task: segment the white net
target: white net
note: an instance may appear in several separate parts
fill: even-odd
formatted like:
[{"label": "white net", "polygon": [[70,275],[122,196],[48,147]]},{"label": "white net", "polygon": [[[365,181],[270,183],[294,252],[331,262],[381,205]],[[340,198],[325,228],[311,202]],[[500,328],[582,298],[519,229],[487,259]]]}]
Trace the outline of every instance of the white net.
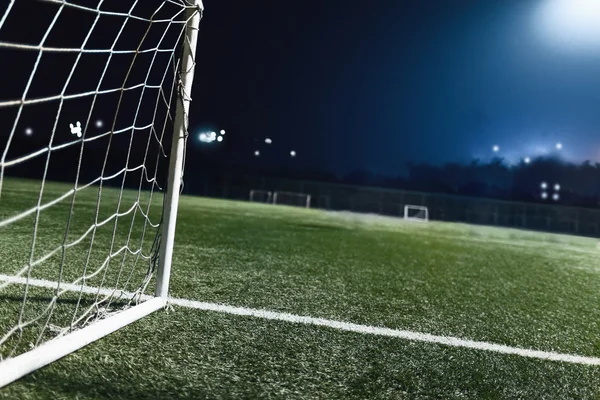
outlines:
[{"label": "white net", "polygon": [[153,288],[163,210],[163,196],[160,192],[165,188],[176,103],[190,95],[182,91],[180,65],[182,49],[187,43],[186,24],[193,12],[202,12],[193,2],[181,0],[60,1],[56,0],[12,1],[0,4],[0,58],[2,65],[0,80],[0,244],[0,360],[20,354],[53,338],[137,303]]},{"label": "white net", "polygon": [[311,195],[303,193],[287,192],[278,191],[273,193],[273,204],[310,208],[311,199]]},{"label": "white net", "polygon": [[271,203],[272,199],[272,195],[273,195],[271,191],[259,190],[251,190],[249,194],[249,200],[252,202]]}]

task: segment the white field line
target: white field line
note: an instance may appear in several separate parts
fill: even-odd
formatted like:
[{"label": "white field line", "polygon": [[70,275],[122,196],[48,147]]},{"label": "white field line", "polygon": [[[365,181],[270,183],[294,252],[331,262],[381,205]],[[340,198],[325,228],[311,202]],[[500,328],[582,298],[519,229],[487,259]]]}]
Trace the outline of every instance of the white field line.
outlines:
[{"label": "white field line", "polygon": [[[286,313],[265,310],[231,306],[222,304],[203,302],[185,299],[169,298],[169,304],[205,311],[210,311],[241,316],[245,316],[292,323],[310,325],[370,335],[393,337],[406,340],[493,352],[536,359],[576,364],[600,366],[600,358],[520,348],[486,342],[476,341],[448,336],[435,335],[411,331],[364,325],[321,318],[317,318]],[[28,283],[32,286],[54,289],[58,283],[46,280],[30,279]],[[0,280],[16,284],[26,284],[26,278],[4,275],[0,274]],[[81,285],[61,284],[62,289],[77,291],[83,290]],[[98,288],[84,287],[83,293],[97,293]],[[100,289],[101,294],[111,294],[113,289]],[[143,295],[141,300],[148,300],[154,297],[149,295]],[[133,293],[119,292],[126,296],[133,295]]]}]

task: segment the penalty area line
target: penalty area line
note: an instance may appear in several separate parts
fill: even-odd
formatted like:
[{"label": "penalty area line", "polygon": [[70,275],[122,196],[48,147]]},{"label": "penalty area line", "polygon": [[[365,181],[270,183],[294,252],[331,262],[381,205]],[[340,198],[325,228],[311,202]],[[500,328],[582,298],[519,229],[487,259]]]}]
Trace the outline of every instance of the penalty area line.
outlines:
[{"label": "penalty area line", "polygon": [[[600,358],[521,348],[498,344],[425,333],[359,324],[287,313],[242,307],[177,298],[169,298],[169,304],[192,309],[285,322],[323,327],[344,331],[369,335],[391,337],[416,342],[421,342],[512,355],[535,359],[584,365],[600,366]],[[11,276],[0,274],[0,282],[15,284],[22,284],[53,289],[57,288],[57,283],[52,281]],[[97,294],[100,288],[63,283],[59,287],[71,291]],[[99,293],[106,294],[120,294],[133,297],[133,293],[118,291],[102,288]],[[151,295],[142,295],[141,299],[145,301],[152,299]]]}]

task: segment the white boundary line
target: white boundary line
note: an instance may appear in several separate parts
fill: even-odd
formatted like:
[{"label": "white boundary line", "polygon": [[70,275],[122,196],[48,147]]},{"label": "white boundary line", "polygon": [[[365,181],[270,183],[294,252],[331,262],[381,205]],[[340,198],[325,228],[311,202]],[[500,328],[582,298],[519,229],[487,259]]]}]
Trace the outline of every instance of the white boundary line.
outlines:
[{"label": "white boundary line", "polygon": [[[216,312],[233,315],[245,316],[292,323],[325,327],[350,332],[380,336],[393,337],[405,340],[430,343],[455,347],[487,351],[536,359],[561,362],[575,364],[600,366],[600,358],[520,348],[486,342],[476,341],[448,336],[435,335],[411,331],[363,325],[321,318],[317,318],[273,311],[240,307],[175,298],[169,298],[169,304],[200,310]],[[29,284],[33,286],[55,289],[58,283],[46,280],[30,279]],[[16,284],[25,284],[26,278],[9,276],[0,274],[0,280]],[[66,284],[61,284],[61,288],[76,291],[82,290],[80,285]],[[97,293],[98,288],[84,287],[83,292],[88,293]],[[101,289],[101,293],[106,294],[113,292],[109,289]],[[143,295],[141,300],[148,300],[154,296]],[[133,293],[122,292],[123,295],[133,295]]]}]

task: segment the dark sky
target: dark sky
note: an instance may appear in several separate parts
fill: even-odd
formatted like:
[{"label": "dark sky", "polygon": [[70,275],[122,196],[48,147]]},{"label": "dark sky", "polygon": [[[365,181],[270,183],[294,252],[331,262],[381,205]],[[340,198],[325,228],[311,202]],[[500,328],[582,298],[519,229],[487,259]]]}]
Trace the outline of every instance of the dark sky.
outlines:
[{"label": "dark sky", "polygon": [[[203,130],[227,129],[227,140],[220,144],[219,156],[252,163],[254,149],[261,149],[261,162],[277,163],[289,157],[289,149],[297,150],[296,164],[326,167],[340,173],[361,167],[384,173],[398,173],[408,160],[430,162],[467,161],[475,157],[488,159],[495,154],[514,161],[553,152],[557,142],[563,143],[562,156],[569,160],[600,159],[600,41],[594,41],[582,50],[561,26],[569,45],[563,46],[543,29],[544,6],[566,0],[428,1],[379,0],[371,2],[344,0],[297,2],[267,0],[250,2],[235,0],[207,0],[201,28],[192,120],[197,134]],[[274,139],[270,147],[263,143],[265,136]],[[491,152],[494,145],[501,146],[498,153]],[[195,153],[205,146],[196,142]]]},{"label": "dark sky", "polygon": [[[204,18],[201,22],[191,120],[194,136],[189,149],[191,157],[211,157],[244,165],[286,165],[322,167],[339,174],[363,168],[386,174],[400,174],[409,161],[439,164],[449,161],[489,160],[496,155],[512,162],[556,152],[568,161],[600,160],[600,0],[460,0],[428,1],[378,0],[370,2],[351,0],[324,0],[299,3],[281,0],[206,0]],[[84,125],[84,146],[101,154],[109,145],[107,131],[121,132],[113,137],[112,149],[142,151],[155,135],[148,126],[161,127],[167,116],[159,89],[169,91],[173,81],[171,56],[183,27],[182,23],[153,23],[147,36],[148,22],[127,18],[129,8],[136,4],[133,15],[149,18],[157,7],[167,22],[181,10],[175,3],[158,0],[102,2],[101,13],[94,11],[98,1],[71,0],[65,8],[58,2],[17,1],[7,15],[9,1],[0,2],[0,46],[0,63],[0,153],[9,148],[6,159],[10,161],[49,145],[78,144],[68,125],[80,120]],[[227,130],[224,142],[207,144],[196,139],[201,132]],[[31,78],[25,99],[47,99],[22,106],[18,104]],[[96,51],[77,54],[88,33],[92,32],[85,47]],[[162,52],[147,51],[134,56],[137,45],[142,49],[162,48]],[[46,35],[43,55],[36,49]],[[60,101],[58,95],[62,92],[73,96]],[[263,142],[267,136],[274,141],[270,146]],[[17,43],[34,47],[16,49]]]}]

